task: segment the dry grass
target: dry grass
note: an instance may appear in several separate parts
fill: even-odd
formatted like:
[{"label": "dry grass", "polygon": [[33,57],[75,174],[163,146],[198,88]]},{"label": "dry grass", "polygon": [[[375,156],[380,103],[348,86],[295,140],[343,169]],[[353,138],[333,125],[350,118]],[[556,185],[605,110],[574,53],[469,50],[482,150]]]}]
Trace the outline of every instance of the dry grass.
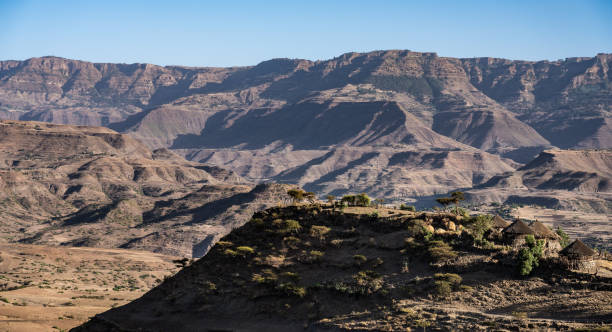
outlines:
[{"label": "dry grass", "polygon": [[67,330],[80,324],[94,315],[137,298],[160,282],[166,276],[174,273],[177,269],[171,261],[177,257],[166,256],[147,252],[110,249],[49,247],[32,245],[0,244],[1,259],[0,266],[0,307],[0,331],[50,331]]}]

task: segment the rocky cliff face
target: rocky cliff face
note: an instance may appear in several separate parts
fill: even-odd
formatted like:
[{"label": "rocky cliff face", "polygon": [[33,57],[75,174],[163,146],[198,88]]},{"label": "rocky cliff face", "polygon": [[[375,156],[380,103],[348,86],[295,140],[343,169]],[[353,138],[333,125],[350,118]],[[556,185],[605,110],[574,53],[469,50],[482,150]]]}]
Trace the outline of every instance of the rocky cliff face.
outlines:
[{"label": "rocky cliff face", "polygon": [[[141,64],[97,64],[51,57],[0,63],[0,117],[8,119],[30,119],[61,123],[104,125],[137,138],[151,148],[170,147],[190,159],[228,167],[253,181],[292,181],[318,188],[322,194],[361,190],[376,194],[397,194],[391,186],[378,189],[371,185],[345,186],[342,168],[348,166],[366,168],[379,175],[384,173],[383,163],[366,163],[368,152],[391,149],[399,153],[461,150],[493,161],[491,154],[525,163],[545,148],[611,148],[612,87],[608,73],[611,55],[601,54],[591,58],[573,58],[552,62],[533,62],[486,58],[462,59],[439,57],[435,54],[395,50],[364,53],[348,53],[327,61],[275,59],[251,67],[221,68],[164,67]],[[435,179],[428,190],[419,189],[418,195],[436,194],[459,187],[478,185],[494,175],[486,167],[470,181],[457,181],[455,174]],[[412,180],[390,171],[393,175],[390,181],[404,187]],[[315,180],[313,173],[301,171],[319,163],[328,160],[328,167],[320,167]],[[514,162],[502,158],[497,163],[502,170],[514,167]],[[335,165],[325,156],[343,154]]]}]

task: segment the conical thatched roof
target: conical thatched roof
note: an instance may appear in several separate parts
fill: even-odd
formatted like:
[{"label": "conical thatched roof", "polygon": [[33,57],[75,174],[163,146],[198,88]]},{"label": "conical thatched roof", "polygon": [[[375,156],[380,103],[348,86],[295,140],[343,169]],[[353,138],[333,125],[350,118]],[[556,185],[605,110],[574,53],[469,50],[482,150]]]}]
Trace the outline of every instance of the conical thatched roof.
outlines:
[{"label": "conical thatched roof", "polygon": [[509,226],[504,229],[503,232],[508,234],[515,235],[526,235],[530,234],[534,235],[535,233],[533,229],[532,229],[525,223],[520,220],[517,220],[514,222]]},{"label": "conical thatched roof", "polygon": [[593,256],[597,253],[590,248],[580,240],[576,240],[563,249],[560,253],[561,255],[568,256],[585,257]]},{"label": "conical thatched roof", "polygon": [[534,231],[535,232],[535,236],[541,238],[547,238],[556,239],[558,238],[557,234],[550,230],[547,226],[542,223],[538,221],[536,221],[532,223],[531,222],[530,226]]},{"label": "conical thatched roof", "polygon": [[495,228],[505,228],[509,226],[511,224],[498,215],[496,215],[493,219],[492,227]]}]

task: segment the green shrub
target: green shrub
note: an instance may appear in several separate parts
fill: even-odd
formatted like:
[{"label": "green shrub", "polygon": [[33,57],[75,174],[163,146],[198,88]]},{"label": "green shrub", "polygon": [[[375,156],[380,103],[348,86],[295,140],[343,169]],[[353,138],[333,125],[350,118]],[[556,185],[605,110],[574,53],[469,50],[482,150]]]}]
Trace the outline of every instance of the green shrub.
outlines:
[{"label": "green shrub", "polygon": [[362,194],[356,195],[356,204],[359,206],[366,207],[370,205],[371,201],[370,197],[366,194],[364,193],[360,193]]},{"label": "green shrub", "polygon": [[492,225],[493,216],[489,215],[478,215],[470,220],[468,224],[467,223],[467,228],[470,232],[476,243],[480,244],[486,231],[490,229]]},{"label": "green shrub", "polygon": [[278,233],[298,233],[301,229],[302,228],[298,221],[289,219],[285,220],[281,219],[276,219],[272,221],[273,228],[277,229]]},{"label": "green shrub", "polygon": [[400,210],[410,211],[415,212],[416,210],[415,206],[403,204],[400,205]]},{"label": "green shrub", "polygon": [[544,242],[543,240],[538,240],[536,241],[533,235],[527,235],[525,239],[526,247],[522,248],[519,252],[518,259],[518,264],[519,274],[523,276],[530,275],[534,268],[539,267],[539,259],[541,258]]},{"label": "green shrub", "polygon": [[352,257],[357,265],[360,265],[366,262],[367,261],[367,257],[363,255],[359,254],[357,254]]},{"label": "green shrub", "polygon": [[293,296],[297,297],[302,298],[306,295],[306,289],[303,287],[298,286],[292,283],[281,283],[275,288],[278,290],[289,296]]},{"label": "green shrub", "polygon": [[562,248],[564,248],[570,244],[570,240],[568,234],[564,232],[564,230],[560,227],[558,227],[556,231],[557,234],[560,238],[560,244]]},{"label": "green shrub", "polygon": [[301,242],[302,241],[298,238],[293,236],[283,237],[283,242],[289,247],[293,249],[297,249],[298,246]]},{"label": "green shrub", "polygon": [[290,189],[289,191],[288,189],[287,195],[290,196],[290,197],[294,203],[298,203],[304,200],[306,192],[304,190],[298,189]]},{"label": "green shrub", "polygon": [[451,292],[461,290],[461,285],[462,279],[459,275],[451,273],[436,273],[434,276],[434,290],[437,296],[441,298],[444,298],[451,294]]},{"label": "green shrub", "polygon": [[466,285],[460,285],[459,288],[460,291],[470,292],[474,289],[470,286]]},{"label": "green shrub", "polygon": [[323,239],[327,233],[328,234],[331,230],[332,229],[326,226],[325,226],[314,225],[310,227],[310,236],[313,237],[320,239]]},{"label": "green shrub", "polygon": [[270,269],[266,269],[261,271],[261,273],[254,273],[252,276],[251,280],[259,284],[274,284],[278,279],[278,278],[275,272]]},{"label": "green shrub", "polygon": [[214,245],[224,248],[233,246],[233,243],[229,241],[219,241]]},{"label": "green shrub", "polygon": [[462,280],[461,276],[458,275],[453,273],[437,273],[434,275],[434,279],[439,280],[446,281],[450,283],[455,289],[457,287],[461,284]]},{"label": "green shrub", "polygon": [[457,215],[459,215],[465,217],[469,217],[469,211],[466,209],[461,207],[457,207],[456,209]]},{"label": "green shrub", "polygon": [[224,253],[224,255],[232,257],[235,257],[239,255],[237,252],[231,249],[225,249],[223,253]]},{"label": "green shrub", "polygon": [[284,231],[288,233],[298,233],[301,229],[302,228],[298,221],[289,219],[284,221]]},{"label": "green shrub", "polygon": [[449,282],[442,280],[437,280],[435,281],[434,282],[434,288],[435,292],[438,297],[444,298],[450,295],[452,291],[452,286]]},{"label": "green shrub", "polygon": [[236,251],[238,255],[243,256],[251,255],[255,253],[255,250],[252,248],[248,246],[240,246],[236,248]]},{"label": "green shrub", "polygon": [[434,241],[430,241],[428,245],[428,253],[431,259],[435,262],[440,262],[448,260],[457,257],[457,253],[446,243],[443,241],[438,240]]}]

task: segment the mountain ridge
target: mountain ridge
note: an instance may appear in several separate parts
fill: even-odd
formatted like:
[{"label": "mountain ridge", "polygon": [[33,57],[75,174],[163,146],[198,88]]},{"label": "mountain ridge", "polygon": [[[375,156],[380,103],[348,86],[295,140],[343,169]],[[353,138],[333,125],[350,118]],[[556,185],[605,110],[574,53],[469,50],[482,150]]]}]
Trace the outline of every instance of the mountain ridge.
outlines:
[{"label": "mountain ridge", "polygon": [[[434,53],[391,50],[362,53],[350,52],[328,60],[274,59],[251,66],[225,68],[166,66],[143,64],[97,64],[54,57],[0,62],[0,118],[108,126],[140,140],[150,148],[171,148],[188,159],[210,163],[237,171],[242,176],[254,181],[287,181],[287,174],[295,174],[295,168],[317,163],[318,158],[350,148],[364,155],[373,149],[394,148],[400,152],[457,149],[479,155],[482,151],[503,157],[500,162],[511,167],[518,167],[506,157],[525,164],[541,151],[550,148],[612,148],[612,87],[609,71],[610,54],[553,61],[526,61],[489,58],[459,58],[441,57]],[[469,183],[453,181],[453,176],[437,180],[449,185],[414,193],[419,196],[437,194],[454,188],[478,185],[495,174],[489,174]],[[343,188],[337,171],[347,164],[339,163],[317,179],[291,178],[295,183],[337,182],[328,188]],[[348,161],[357,166],[368,160],[358,157]],[[408,179],[400,177],[393,180],[404,185]],[[372,195],[394,190],[372,190]],[[334,194],[347,193],[352,188],[346,188]],[[361,186],[354,190],[371,190]],[[319,191],[324,196],[332,191]]]}]

